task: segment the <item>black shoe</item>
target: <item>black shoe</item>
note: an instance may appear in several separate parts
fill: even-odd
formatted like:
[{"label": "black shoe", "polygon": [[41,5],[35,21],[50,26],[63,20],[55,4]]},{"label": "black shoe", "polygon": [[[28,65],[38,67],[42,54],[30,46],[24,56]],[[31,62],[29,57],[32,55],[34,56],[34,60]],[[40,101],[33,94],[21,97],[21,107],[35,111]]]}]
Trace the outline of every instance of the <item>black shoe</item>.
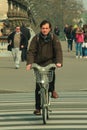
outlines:
[{"label": "black shoe", "polygon": [[15,69],[19,69],[19,67],[15,67]]},{"label": "black shoe", "polygon": [[41,115],[41,110],[37,109],[34,111],[35,116],[36,115]]},{"label": "black shoe", "polygon": [[55,92],[57,91],[53,91],[52,94],[52,98],[58,98],[59,97],[57,93]]},{"label": "black shoe", "polygon": [[24,62],[26,60],[21,60],[21,62]]}]

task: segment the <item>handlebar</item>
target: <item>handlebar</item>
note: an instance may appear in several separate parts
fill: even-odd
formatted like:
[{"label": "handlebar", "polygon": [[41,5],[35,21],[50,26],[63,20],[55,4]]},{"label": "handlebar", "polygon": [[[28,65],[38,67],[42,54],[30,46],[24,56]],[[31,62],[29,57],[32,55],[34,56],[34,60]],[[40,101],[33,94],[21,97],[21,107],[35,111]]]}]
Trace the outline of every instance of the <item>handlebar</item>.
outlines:
[{"label": "handlebar", "polygon": [[31,68],[33,69],[37,69],[41,71],[47,71],[52,68],[56,68],[56,65],[54,64],[50,64],[44,67],[41,66],[35,63],[33,63]]}]

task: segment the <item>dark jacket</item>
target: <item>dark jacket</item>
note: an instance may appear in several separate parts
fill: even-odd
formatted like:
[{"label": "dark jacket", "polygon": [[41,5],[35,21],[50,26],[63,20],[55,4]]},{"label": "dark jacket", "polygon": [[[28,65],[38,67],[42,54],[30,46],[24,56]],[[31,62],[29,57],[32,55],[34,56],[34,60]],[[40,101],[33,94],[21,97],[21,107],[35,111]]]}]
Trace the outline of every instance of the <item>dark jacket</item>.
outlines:
[{"label": "dark jacket", "polygon": [[[22,50],[21,45],[23,45],[25,49],[27,45],[27,44],[25,36],[21,33],[20,34],[20,46],[19,47],[21,51],[21,48]],[[12,42],[11,43],[12,48],[14,48],[14,37],[16,32],[15,31],[11,33],[8,37],[8,43]]]},{"label": "dark jacket", "polygon": [[26,28],[23,24],[20,29],[21,29],[21,31],[26,38],[27,44],[27,48],[28,46],[28,40],[30,39],[31,35],[30,31],[27,27]]},{"label": "dark jacket", "polygon": [[29,64],[36,63],[42,66],[45,66],[51,63],[61,63],[62,65],[63,61],[62,52],[61,45],[56,35],[53,35],[53,40],[50,35],[50,39],[49,37],[48,41],[43,41],[45,40],[41,37],[39,37],[39,42],[37,39],[37,35],[32,39],[27,55],[27,65]]},{"label": "dark jacket", "polygon": [[23,26],[20,27],[22,28],[20,28],[22,33],[24,34],[27,40],[29,40],[31,36],[30,31],[27,27]]},{"label": "dark jacket", "polygon": [[58,37],[60,33],[60,29],[56,26],[54,29],[54,32]]}]

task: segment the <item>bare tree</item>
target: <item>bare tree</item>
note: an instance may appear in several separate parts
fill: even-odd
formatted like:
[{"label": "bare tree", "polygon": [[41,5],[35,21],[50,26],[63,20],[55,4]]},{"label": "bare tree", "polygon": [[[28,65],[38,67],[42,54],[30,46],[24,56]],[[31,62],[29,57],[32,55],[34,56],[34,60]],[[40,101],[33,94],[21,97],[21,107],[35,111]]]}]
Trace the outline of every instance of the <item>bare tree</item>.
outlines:
[{"label": "bare tree", "polygon": [[[33,3],[33,7],[32,5],[31,10],[33,16],[35,19],[37,26],[36,25],[36,30],[38,30],[39,23],[44,19],[46,19],[50,20],[53,26],[53,27],[57,25],[59,25],[61,29],[63,28],[66,23],[73,24],[74,20],[80,19],[83,9],[82,0],[79,1],[81,2],[79,2],[76,0],[71,1],[73,0],[37,0],[39,1],[35,0],[30,1]],[[30,4],[29,6],[31,6]]]}]

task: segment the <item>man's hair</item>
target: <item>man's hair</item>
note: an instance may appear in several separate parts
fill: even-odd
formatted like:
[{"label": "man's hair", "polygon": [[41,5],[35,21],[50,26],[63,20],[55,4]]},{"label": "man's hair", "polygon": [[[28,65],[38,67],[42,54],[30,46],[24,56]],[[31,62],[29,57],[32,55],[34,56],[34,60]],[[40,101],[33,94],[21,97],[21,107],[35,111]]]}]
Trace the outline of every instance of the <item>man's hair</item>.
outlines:
[{"label": "man's hair", "polygon": [[20,29],[20,25],[16,25],[15,28],[15,29],[19,27]]},{"label": "man's hair", "polygon": [[40,29],[43,25],[48,24],[49,24],[50,29],[52,26],[50,22],[51,21],[45,20],[43,20],[40,24]]}]

